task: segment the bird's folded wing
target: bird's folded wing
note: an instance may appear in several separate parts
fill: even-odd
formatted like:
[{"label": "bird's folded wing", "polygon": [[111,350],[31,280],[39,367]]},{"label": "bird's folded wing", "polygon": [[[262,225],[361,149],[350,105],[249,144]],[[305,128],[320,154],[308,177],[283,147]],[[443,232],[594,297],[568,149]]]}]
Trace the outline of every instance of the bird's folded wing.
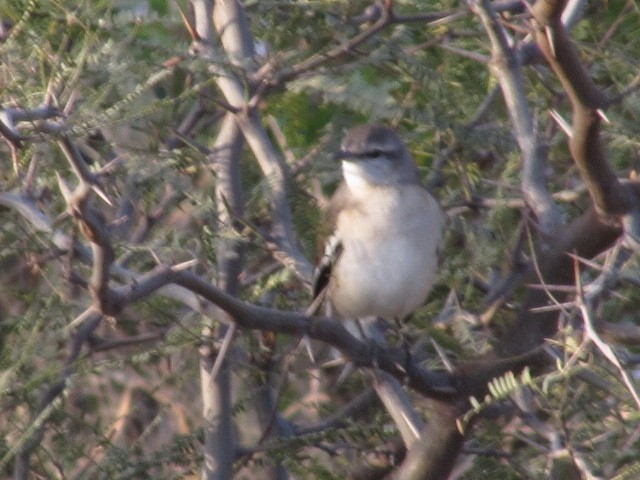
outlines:
[{"label": "bird's folded wing", "polygon": [[325,238],[318,245],[322,250],[318,252],[319,261],[314,272],[313,285],[313,295],[314,299],[318,297],[328,285],[331,275],[332,269],[339,257],[342,250],[342,245],[340,241],[334,234],[338,215],[342,209],[349,205],[350,201],[350,195],[345,183],[343,181],[334,193],[325,209],[323,217],[323,222],[318,236]]},{"label": "bird's folded wing", "polygon": [[328,285],[330,280],[333,266],[338,259],[342,251],[342,244],[335,235],[331,235],[327,240],[325,244],[325,248],[321,259],[314,272],[313,287],[313,297],[314,299],[318,297]]}]

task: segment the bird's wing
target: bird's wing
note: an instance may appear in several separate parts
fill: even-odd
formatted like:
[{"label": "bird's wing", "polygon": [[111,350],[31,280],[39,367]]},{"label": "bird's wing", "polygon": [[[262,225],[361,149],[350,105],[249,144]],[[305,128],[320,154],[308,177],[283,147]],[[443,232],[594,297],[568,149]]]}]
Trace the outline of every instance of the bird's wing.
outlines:
[{"label": "bird's wing", "polygon": [[314,272],[313,285],[313,295],[314,299],[320,295],[329,283],[333,266],[338,259],[342,251],[342,244],[339,239],[335,236],[335,228],[339,212],[349,203],[350,195],[346,185],[343,181],[339,186],[331,198],[324,213],[323,225],[322,225],[318,236],[325,239],[319,243],[319,260]]},{"label": "bird's wing", "polygon": [[333,266],[339,257],[342,251],[342,244],[338,238],[334,235],[331,235],[326,241],[323,255],[314,272],[313,287],[313,297],[314,299],[318,297],[328,285],[330,280]]}]

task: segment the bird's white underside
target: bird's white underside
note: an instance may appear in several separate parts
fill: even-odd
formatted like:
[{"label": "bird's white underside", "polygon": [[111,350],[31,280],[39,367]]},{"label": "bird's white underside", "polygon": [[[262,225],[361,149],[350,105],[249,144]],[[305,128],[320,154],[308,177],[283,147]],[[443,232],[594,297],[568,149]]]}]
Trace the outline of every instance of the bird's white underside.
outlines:
[{"label": "bird's white underside", "polygon": [[437,267],[437,253],[440,243],[444,217],[437,203],[421,185],[373,186],[363,179],[359,165],[353,162],[343,162],[343,172],[345,180],[355,201],[338,215],[336,234],[343,247],[340,259],[333,268],[331,301],[341,315],[353,318],[374,315],[388,319],[403,318],[423,304],[433,284]]}]

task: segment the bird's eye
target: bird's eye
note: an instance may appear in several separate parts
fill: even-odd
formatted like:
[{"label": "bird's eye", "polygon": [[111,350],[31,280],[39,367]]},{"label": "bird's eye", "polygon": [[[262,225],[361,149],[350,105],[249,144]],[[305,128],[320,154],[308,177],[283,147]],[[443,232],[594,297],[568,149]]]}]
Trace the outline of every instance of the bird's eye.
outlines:
[{"label": "bird's eye", "polygon": [[383,154],[382,150],[378,149],[373,149],[375,150],[370,151],[370,157],[374,158],[378,158],[382,156]]}]

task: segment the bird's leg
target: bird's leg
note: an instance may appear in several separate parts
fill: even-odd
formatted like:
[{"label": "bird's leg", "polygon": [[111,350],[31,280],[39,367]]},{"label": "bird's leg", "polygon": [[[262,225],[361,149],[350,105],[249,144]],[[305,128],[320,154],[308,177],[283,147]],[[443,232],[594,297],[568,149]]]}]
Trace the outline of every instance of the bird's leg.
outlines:
[{"label": "bird's leg", "polygon": [[[363,342],[367,342],[371,341],[372,337],[370,330],[365,323],[367,323],[368,318],[356,318],[354,319],[345,319],[344,324],[345,328],[354,336]],[[346,358],[342,357],[333,362],[326,363],[324,367],[333,366],[340,361],[344,365],[335,383],[335,386],[341,385],[346,379],[355,369],[353,362],[349,361],[344,362]]]},{"label": "bird's leg", "polygon": [[404,360],[403,365],[397,364],[395,365],[406,375],[408,366],[411,358],[411,351],[409,342],[408,338],[404,334],[403,328],[406,323],[404,320],[399,317],[394,318],[396,324],[399,340],[400,346],[404,353]]},{"label": "bird's leg", "polygon": [[367,341],[369,337],[365,331],[364,325],[363,324],[360,318],[356,318],[355,321],[356,326],[360,335],[360,339],[363,341]]},{"label": "bird's leg", "polygon": [[404,334],[405,329],[404,328],[406,324],[406,318],[394,317],[394,319],[396,326],[400,347],[407,351],[409,350],[409,341],[408,337]]},{"label": "bird's leg", "polygon": [[[316,296],[311,304],[304,313],[308,317],[315,316],[320,309],[325,300],[327,296],[328,286],[325,286]],[[301,341],[302,342],[312,363],[315,364],[316,360],[311,343],[309,336],[305,333],[301,336],[301,339],[296,342],[293,349],[297,351]]]},{"label": "bird's leg", "polygon": [[378,356],[378,348],[386,348],[387,344],[383,331],[380,329],[378,317],[370,316],[371,317],[358,318],[356,322],[363,340],[369,344],[372,350],[373,355],[372,366],[374,380],[378,381],[379,364],[377,356]]}]

